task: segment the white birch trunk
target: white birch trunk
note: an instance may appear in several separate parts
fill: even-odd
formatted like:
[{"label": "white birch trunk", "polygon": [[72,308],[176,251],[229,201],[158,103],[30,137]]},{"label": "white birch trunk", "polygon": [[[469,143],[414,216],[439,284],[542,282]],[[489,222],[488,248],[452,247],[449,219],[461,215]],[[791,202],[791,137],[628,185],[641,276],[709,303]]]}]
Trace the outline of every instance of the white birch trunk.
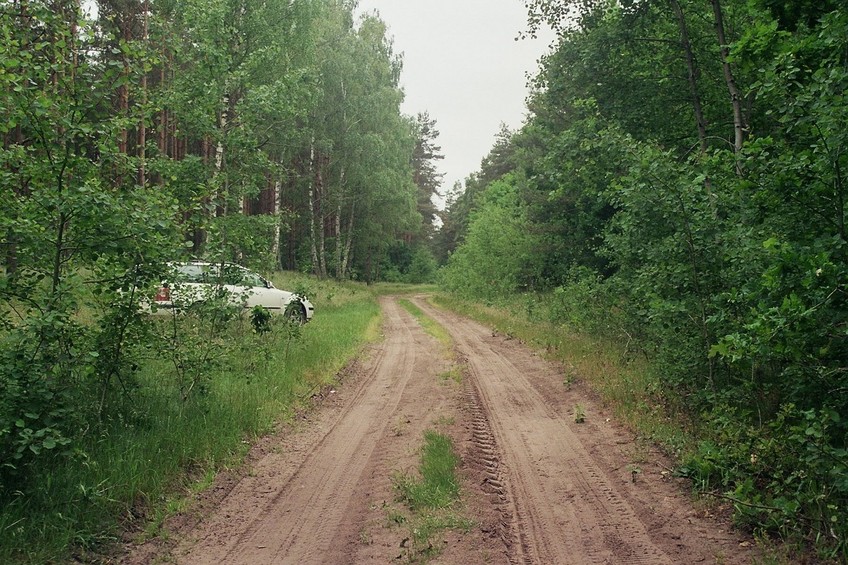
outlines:
[{"label": "white birch trunk", "polygon": [[316,213],[315,200],[315,188],[317,176],[317,169],[316,158],[313,139],[310,149],[310,179],[308,195],[309,204],[310,220],[311,260],[312,258],[313,273],[320,276],[320,265],[318,256],[317,245]]},{"label": "white birch trunk", "polygon": [[343,166],[340,173],[339,192],[335,216],[335,252],[336,274],[336,278],[340,280],[344,277],[344,271],[342,263],[342,252],[344,244],[341,227],[342,209],[342,203],[344,194],[345,180],[345,175]]},{"label": "white birch trunk", "polygon": [[342,269],[341,267],[342,278],[346,278],[348,273],[349,265],[351,264],[352,254],[351,252],[352,248],[353,233],[355,214],[355,203],[351,204],[350,219],[347,228],[348,233],[347,234],[342,262]]},{"label": "white birch trunk", "polygon": [[275,218],[274,231],[274,237],[272,245],[272,251],[277,267],[282,268],[282,262],[280,256],[280,243],[282,231],[281,226],[282,192],[282,182],[279,178],[275,181],[274,188],[274,206],[273,213]]}]

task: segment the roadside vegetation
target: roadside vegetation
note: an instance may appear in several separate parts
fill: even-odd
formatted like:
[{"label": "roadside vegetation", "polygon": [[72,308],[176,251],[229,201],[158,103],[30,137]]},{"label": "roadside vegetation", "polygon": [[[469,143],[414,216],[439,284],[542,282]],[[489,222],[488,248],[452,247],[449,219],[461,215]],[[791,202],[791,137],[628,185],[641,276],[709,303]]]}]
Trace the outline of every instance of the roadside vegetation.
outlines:
[{"label": "roadside vegetation", "polygon": [[369,340],[378,338],[379,310],[374,296],[363,284],[340,284],[289,273],[277,273],[271,278],[282,287],[308,292],[319,314],[306,326],[293,325],[281,316],[272,317],[266,331],[257,332],[248,314],[219,323],[213,318],[221,312],[201,312],[149,320],[148,332],[160,336],[152,341],[127,344],[141,365],[131,381],[125,380],[110,409],[94,413],[90,420],[77,413],[81,431],[70,444],[72,451],[53,454],[31,452],[29,456],[40,463],[26,467],[26,480],[0,509],[0,561],[7,563],[39,563],[68,560],[71,549],[78,558],[90,551],[102,551],[126,529],[141,537],[159,534],[158,527],[169,514],[179,509],[187,496],[210,483],[219,469],[238,465],[254,438],[269,433],[296,410],[308,407],[312,396],[333,382],[339,371]]}]

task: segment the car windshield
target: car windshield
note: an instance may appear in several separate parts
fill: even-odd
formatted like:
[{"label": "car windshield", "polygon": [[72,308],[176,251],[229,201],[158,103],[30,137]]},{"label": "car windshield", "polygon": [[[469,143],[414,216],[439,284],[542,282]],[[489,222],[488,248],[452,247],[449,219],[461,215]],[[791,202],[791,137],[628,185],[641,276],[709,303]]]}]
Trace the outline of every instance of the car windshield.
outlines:
[{"label": "car windshield", "polygon": [[266,285],[264,279],[257,274],[240,266],[232,264],[224,264],[222,280],[223,284],[254,287],[262,287]]}]

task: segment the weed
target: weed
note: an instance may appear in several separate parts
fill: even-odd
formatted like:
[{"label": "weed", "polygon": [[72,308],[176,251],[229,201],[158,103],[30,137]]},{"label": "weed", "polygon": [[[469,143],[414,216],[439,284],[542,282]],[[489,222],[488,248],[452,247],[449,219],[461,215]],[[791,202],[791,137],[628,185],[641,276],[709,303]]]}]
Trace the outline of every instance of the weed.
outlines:
[{"label": "weed", "polygon": [[401,417],[396,423],[393,427],[392,430],[395,436],[398,437],[402,436],[406,431],[410,422],[406,417]]},{"label": "weed", "polygon": [[574,422],[579,424],[584,423],[586,418],[585,411],[582,405],[576,404],[574,407],[573,412],[574,418]]},{"label": "weed", "polygon": [[569,367],[563,376],[563,384],[568,390],[575,383],[577,379],[577,375],[573,367]]},{"label": "weed", "polygon": [[458,365],[453,365],[449,370],[442,372],[439,376],[440,379],[445,382],[450,381],[460,384],[462,382],[463,374],[463,368]]},{"label": "weed", "polygon": [[439,427],[447,427],[453,425],[455,422],[455,418],[452,416],[443,416],[438,417],[435,422],[435,425]]},{"label": "weed", "polygon": [[406,523],[407,519],[405,515],[396,509],[392,509],[387,512],[387,519],[390,525],[402,525]]},{"label": "weed", "polygon": [[416,318],[421,325],[425,332],[437,339],[445,348],[449,352],[453,346],[453,341],[447,331],[439,324],[434,320],[426,315],[422,310],[407,299],[402,299],[398,301],[401,306]]},{"label": "weed", "polygon": [[265,308],[259,305],[253,307],[250,313],[250,319],[255,333],[260,334],[260,335],[266,333],[271,330],[271,313]]}]

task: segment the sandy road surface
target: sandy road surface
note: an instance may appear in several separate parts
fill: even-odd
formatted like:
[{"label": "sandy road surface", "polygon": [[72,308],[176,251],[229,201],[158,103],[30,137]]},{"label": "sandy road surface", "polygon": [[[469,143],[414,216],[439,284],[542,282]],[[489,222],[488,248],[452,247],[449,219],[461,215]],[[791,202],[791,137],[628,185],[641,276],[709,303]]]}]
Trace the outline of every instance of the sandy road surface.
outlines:
[{"label": "sandy road surface", "polygon": [[[392,473],[415,468],[423,430],[436,427],[452,436],[461,456],[465,498],[462,512],[476,524],[469,532],[446,532],[438,541],[441,552],[432,562],[445,564],[504,563],[524,565],[751,563],[750,545],[692,507],[685,494],[664,469],[661,455],[634,444],[633,437],[610,422],[588,396],[564,386],[561,372],[518,343],[499,336],[469,320],[438,310],[419,298],[414,302],[452,334],[458,355],[454,361],[394,299],[384,299],[385,338],[302,425],[266,439],[253,451],[249,473],[216,485],[217,498],[175,529],[176,543],[138,548],[124,560],[131,563],[318,564],[407,563],[409,532],[386,517],[393,502]],[[455,362],[466,366],[463,385],[440,377]],[[579,403],[586,413],[586,423],[575,423],[572,410]]]},{"label": "sandy road surface", "polygon": [[[519,344],[493,335],[490,330],[464,318],[429,307],[420,300],[417,304],[450,331],[459,348],[467,357],[473,389],[488,427],[478,434],[484,443],[493,445],[498,458],[492,469],[498,491],[502,491],[512,538],[510,557],[512,563],[604,564],[749,563],[751,558],[741,541],[710,523],[700,521],[678,489],[666,482],[667,471],[644,454],[634,459],[631,437],[613,428],[589,399],[565,389],[561,372]],[[586,413],[586,423],[575,423],[573,409],[580,404]]]}]

